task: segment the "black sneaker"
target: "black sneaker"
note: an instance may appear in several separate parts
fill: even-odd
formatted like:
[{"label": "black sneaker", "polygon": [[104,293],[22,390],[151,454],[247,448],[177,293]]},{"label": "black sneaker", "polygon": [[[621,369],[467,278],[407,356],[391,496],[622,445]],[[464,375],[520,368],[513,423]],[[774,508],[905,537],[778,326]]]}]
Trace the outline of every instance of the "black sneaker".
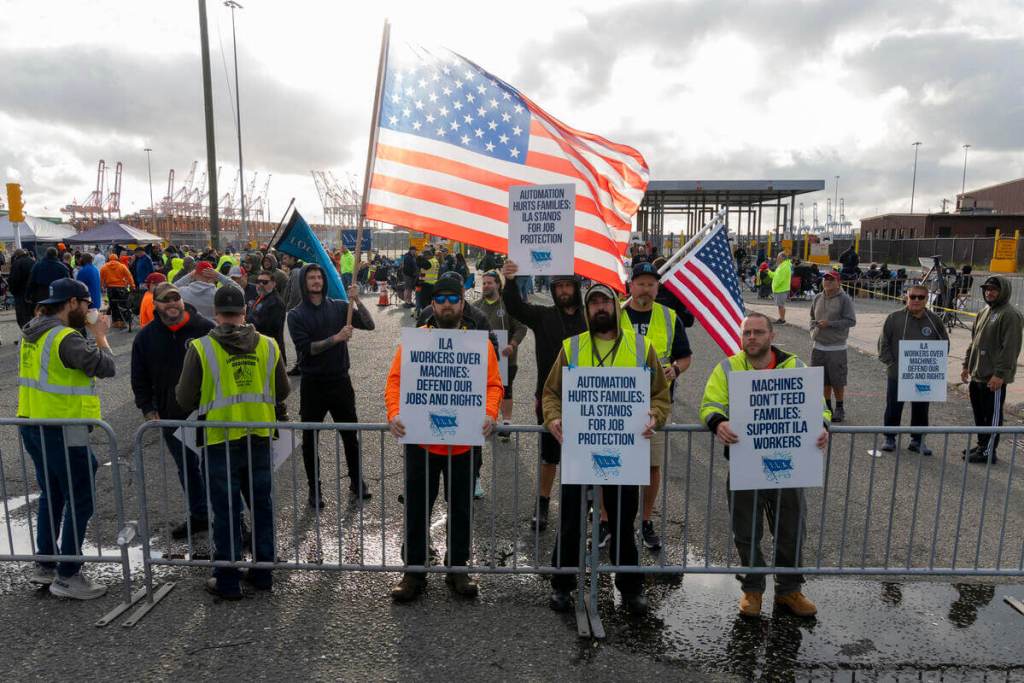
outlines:
[{"label": "black sneaker", "polygon": [[998,460],[995,453],[993,452],[990,458],[984,450],[978,450],[967,457],[967,462],[977,464],[984,464],[990,462],[994,465]]},{"label": "black sneaker", "polygon": [[571,601],[571,592],[557,589],[554,589],[551,594],[549,600],[549,608],[558,612],[566,612],[570,610],[572,606]]},{"label": "black sneaker", "polygon": [[895,439],[886,438],[880,450],[886,452],[890,452],[895,451],[896,447],[896,443]]},{"label": "black sneaker", "polygon": [[655,530],[652,520],[647,520],[642,522],[642,537],[644,546],[649,550],[656,551],[661,548],[661,541]]},{"label": "black sneaker", "polygon": [[611,538],[611,532],[608,523],[601,520],[599,528],[599,541],[598,548],[605,548],[608,544]]},{"label": "black sneaker", "polygon": [[912,440],[908,445],[907,450],[913,452],[917,452],[924,456],[930,456],[933,454],[932,450],[920,441],[918,440]]},{"label": "black sneaker", "polygon": [[842,423],[845,419],[845,413],[844,406],[837,405],[835,409],[832,413],[832,423]]},{"label": "black sneaker", "polygon": [[[190,520],[192,535],[207,534],[209,527],[209,522],[208,518],[200,518],[194,517]],[[183,522],[172,529],[171,533],[172,539],[179,540],[187,538],[189,523]]]}]

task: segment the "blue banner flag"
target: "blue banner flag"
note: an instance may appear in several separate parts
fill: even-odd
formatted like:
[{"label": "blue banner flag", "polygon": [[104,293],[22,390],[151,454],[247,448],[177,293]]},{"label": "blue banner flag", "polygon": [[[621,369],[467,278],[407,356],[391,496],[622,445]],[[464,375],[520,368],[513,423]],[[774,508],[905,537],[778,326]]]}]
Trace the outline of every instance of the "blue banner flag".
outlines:
[{"label": "blue banner flag", "polygon": [[[353,229],[341,230],[341,244],[351,251],[355,251],[356,246],[357,230]],[[371,231],[368,229],[364,229],[362,240],[361,252],[366,253],[370,252],[372,248]]]},{"label": "blue banner flag", "polygon": [[327,297],[348,301],[347,294],[338,272],[319,239],[298,211],[294,211],[287,226],[273,247],[282,252],[308,263],[316,263],[322,267],[325,273],[327,288]]}]

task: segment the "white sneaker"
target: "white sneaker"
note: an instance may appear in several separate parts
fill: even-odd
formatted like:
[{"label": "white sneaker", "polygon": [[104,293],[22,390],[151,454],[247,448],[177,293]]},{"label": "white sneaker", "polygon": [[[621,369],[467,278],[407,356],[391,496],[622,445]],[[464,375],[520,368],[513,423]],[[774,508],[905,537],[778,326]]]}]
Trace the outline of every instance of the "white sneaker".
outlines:
[{"label": "white sneaker", "polygon": [[48,568],[38,564],[36,564],[33,572],[29,579],[29,582],[36,585],[45,586],[51,585],[56,577],[56,568]]},{"label": "white sneaker", "polygon": [[66,578],[55,576],[49,590],[55,596],[81,600],[89,600],[99,598],[107,592],[107,586],[91,581],[81,573]]}]

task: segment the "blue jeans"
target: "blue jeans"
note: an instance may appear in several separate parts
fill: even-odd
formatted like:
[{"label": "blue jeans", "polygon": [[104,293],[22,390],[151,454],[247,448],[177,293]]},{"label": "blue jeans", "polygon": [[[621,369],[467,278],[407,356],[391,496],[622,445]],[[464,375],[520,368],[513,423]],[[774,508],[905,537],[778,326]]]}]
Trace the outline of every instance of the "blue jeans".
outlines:
[{"label": "blue jeans", "polygon": [[[248,498],[250,485],[252,496],[251,505],[254,548],[254,561],[270,562],[275,560],[274,523],[272,491],[270,439],[254,436],[250,439],[241,438],[225,443],[208,446],[206,450],[208,480],[213,518],[214,560],[241,560],[241,531],[242,485]],[[240,571],[234,568],[216,567],[212,570],[221,591],[234,592],[239,589]],[[250,574],[254,581],[270,583],[270,569],[253,569]]]},{"label": "blue jeans", "polygon": [[522,301],[527,301],[529,294],[533,292],[533,280],[532,276],[520,276],[516,278],[516,284],[519,290]]},{"label": "blue jeans", "polygon": [[200,457],[192,449],[184,448],[181,442],[174,434],[177,428],[162,428],[163,437],[177,468],[178,476],[182,489],[187,495],[190,516],[199,519],[204,519],[208,517],[206,493],[206,486],[200,466]]},{"label": "blue jeans", "polygon": [[[94,512],[94,493],[92,483],[98,464],[88,447],[67,447],[65,456],[64,432],[61,427],[20,426],[19,430],[25,447],[34,462],[37,482],[41,490],[36,532],[37,553],[44,555],[81,555],[87,524]],[[72,561],[41,562],[42,567],[56,568],[59,576],[66,578],[78,573],[83,563]],[[58,535],[60,539],[60,553],[55,552]]]}]

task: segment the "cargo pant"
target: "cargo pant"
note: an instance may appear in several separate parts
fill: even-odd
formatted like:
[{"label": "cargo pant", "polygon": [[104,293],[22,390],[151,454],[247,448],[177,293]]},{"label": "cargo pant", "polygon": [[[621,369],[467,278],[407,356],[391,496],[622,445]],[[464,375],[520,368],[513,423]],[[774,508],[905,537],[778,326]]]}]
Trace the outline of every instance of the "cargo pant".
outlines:
[{"label": "cargo pant", "polygon": [[[728,491],[727,485],[727,493],[732,520],[732,531],[735,544],[743,566],[754,567],[767,567],[761,545],[764,535],[764,525],[766,521],[771,532],[775,534],[774,567],[801,567],[801,556],[806,529],[806,504],[803,488]],[[776,597],[799,591],[805,579],[799,574],[776,574]],[[766,574],[761,574],[736,575],[744,592],[764,593],[766,586]]]}]

